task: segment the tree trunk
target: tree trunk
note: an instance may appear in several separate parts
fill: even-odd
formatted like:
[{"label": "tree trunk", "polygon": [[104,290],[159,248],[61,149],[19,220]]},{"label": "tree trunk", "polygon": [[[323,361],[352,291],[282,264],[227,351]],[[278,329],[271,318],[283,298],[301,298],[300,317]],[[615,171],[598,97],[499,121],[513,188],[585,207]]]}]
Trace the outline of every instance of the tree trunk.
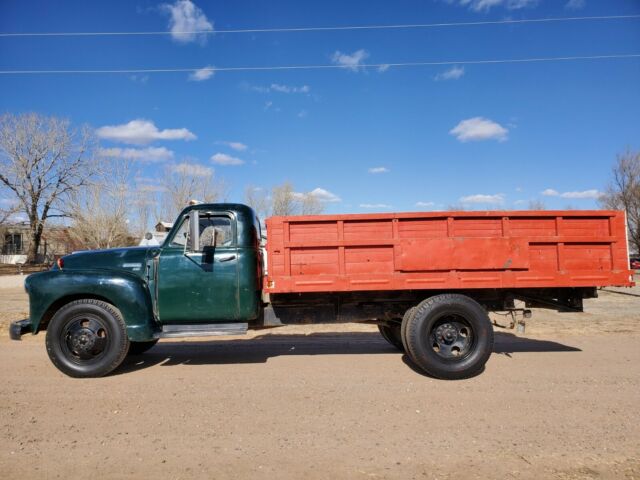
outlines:
[{"label": "tree trunk", "polygon": [[30,237],[31,239],[27,255],[26,263],[31,264],[38,263],[38,252],[41,240],[42,234],[42,225],[38,223],[31,227]]}]

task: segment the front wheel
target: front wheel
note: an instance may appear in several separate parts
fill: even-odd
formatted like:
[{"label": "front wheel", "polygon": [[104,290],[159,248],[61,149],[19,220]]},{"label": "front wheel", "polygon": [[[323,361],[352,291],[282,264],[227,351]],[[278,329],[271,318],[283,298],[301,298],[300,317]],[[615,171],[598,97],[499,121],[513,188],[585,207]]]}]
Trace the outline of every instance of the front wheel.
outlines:
[{"label": "front wheel", "polygon": [[408,316],[405,331],[405,340],[407,344],[407,351],[412,361],[425,372],[437,378],[446,379],[461,379],[476,375],[482,370],[493,349],[493,329],[486,310],[473,299],[459,294],[443,294],[429,298],[418,305],[413,314]]},{"label": "front wheel", "polygon": [[120,312],[116,307],[103,301],[91,299],[81,299],[69,303],[56,312],[48,325],[46,337],[46,348],[52,363],[62,372],[72,377],[98,377],[106,375],[119,366],[129,350],[129,341],[126,334],[124,321]]}]

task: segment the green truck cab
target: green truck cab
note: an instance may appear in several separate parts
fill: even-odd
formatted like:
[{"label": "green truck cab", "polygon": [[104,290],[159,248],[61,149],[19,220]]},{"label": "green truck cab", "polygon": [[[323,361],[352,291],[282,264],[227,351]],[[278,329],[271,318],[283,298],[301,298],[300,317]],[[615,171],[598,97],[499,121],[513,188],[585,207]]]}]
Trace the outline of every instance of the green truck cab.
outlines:
[{"label": "green truck cab", "polygon": [[261,236],[259,220],[252,209],[243,204],[194,204],[183,210],[161,246],[139,247],[77,252],[64,257],[49,271],[33,274],[25,279],[25,288],[29,296],[30,310],[28,319],[11,325],[10,334],[13,340],[28,332],[35,334],[46,329],[47,350],[52,361],[60,370],[71,376],[86,377],[105,375],[117,367],[128,353],[140,353],[153,346],[160,338],[242,333],[262,316],[261,290],[263,255],[260,245]]}]

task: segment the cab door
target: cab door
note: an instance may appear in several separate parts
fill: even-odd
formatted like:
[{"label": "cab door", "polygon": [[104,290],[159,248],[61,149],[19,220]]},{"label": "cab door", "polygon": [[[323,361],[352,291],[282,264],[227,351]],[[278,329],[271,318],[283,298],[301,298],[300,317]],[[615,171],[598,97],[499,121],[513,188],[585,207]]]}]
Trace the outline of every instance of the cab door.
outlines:
[{"label": "cab door", "polygon": [[[236,240],[236,223],[234,215],[211,212],[199,212],[199,242],[190,242],[189,216],[184,216],[180,226],[162,249],[159,256],[157,283],[157,300],[159,321],[163,324],[182,324],[228,322],[238,319],[238,254]],[[191,243],[200,244],[198,251],[191,249]]]}]

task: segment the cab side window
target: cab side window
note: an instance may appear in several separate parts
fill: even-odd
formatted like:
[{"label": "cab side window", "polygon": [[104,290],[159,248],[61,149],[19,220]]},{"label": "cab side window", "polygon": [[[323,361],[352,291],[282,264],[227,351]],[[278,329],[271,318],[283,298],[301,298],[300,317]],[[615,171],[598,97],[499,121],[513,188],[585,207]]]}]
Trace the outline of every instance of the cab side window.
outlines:
[{"label": "cab side window", "polygon": [[174,236],[169,246],[174,247],[184,247],[187,243],[188,239],[189,225],[189,219],[187,216],[182,223],[180,227]]},{"label": "cab side window", "polygon": [[199,229],[200,233],[200,245],[201,249],[210,248],[215,246],[222,247],[233,246],[234,244],[233,232],[230,218],[218,216],[201,216],[200,219]]}]

